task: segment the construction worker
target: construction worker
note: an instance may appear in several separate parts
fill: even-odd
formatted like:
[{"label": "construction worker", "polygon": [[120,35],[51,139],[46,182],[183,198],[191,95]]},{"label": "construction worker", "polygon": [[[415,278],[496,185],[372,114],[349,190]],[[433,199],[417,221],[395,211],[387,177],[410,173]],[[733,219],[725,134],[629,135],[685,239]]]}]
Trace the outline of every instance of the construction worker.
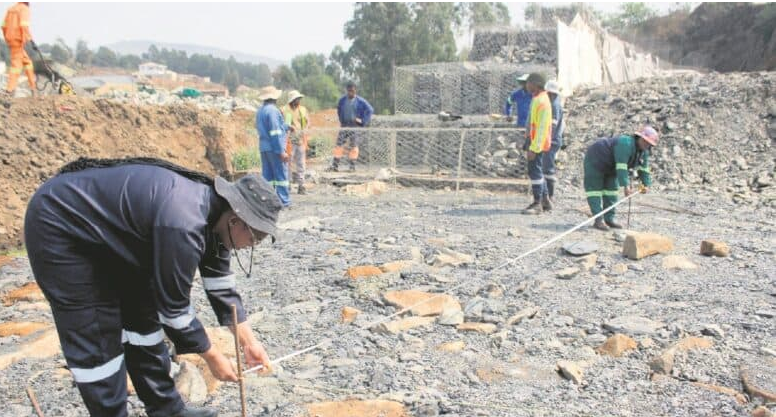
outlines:
[{"label": "construction worker", "polygon": [[522,212],[526,214],[539,214],[545,211],[552,210],[552,204],[549,199],[546,183],[543,177],[542,167],[543,153],[550,151],[551,147],[552,123],[552,110],[550,101],[546,91],[544,89],[545,77],[538,73],[531,73],[526,80],[526,89],[532,94],[525,144],[528,171],[534,201]]},{"label": "construction worker", "polygon": [[[618,198],[619,187],[624,187],[624,193],[627,197],[634,192],[630,182],[630,171],[636,169],[644,188],[643,193],[651,184],[651,178],[648,159],[651,148],[657,145],[659,139],[656,130],[648,125],[631,135],[625,135],[597,140],[587,149],[584,161],[584,186],[592,215],[596,215],[617,202]],[[601,218],[597,218],[594,224],[595,228],[606,231],[610,228],[622,228],[621,224],[614,222],[615,210],[611,209]],[[603,199],[603,209],[601,203]]]},{"label": "construction worker", "polygon": [[278,90],[273,86],[267,86],[260,90],[259,98],[263,103],[256,116],[256,129],[259,135],[259,144],[262,167],[262,175],[275,189],[284,207],[288,207],[291,203],[289,194],[288,163],[290,157],[287,151],[287,132],[295,129],[286,124],[283,115],[276,105],[277,100],[282,94],[282,90]]},{"label": "construction worker", "polygon": [[517,116],[517,127],[526,127],[526,125],[528,118],[532,96],[526,88],[526,84],[529,74],[524,74],[517,78],[519,84],[519,88],[513,91],[507,98],[504,110],[504,114],[507,118],[507,120],[511,122],[513,105]]},{"label": "construction worker", "polygon": [[[193,307],[190,294],[196,269],[200,272],[205,293],[220,325],[229,326],[241,342],[247,366],[271,365],[266,351],[252,334],[230,265],[230,251],[255,245],[268,235],[275,237],[277,217],[282,205],[269,183],[252,174],[233,182],[211,177],[153,158],[106,160],[82,158],[63,167],[58,174],[41,185],[28,204],[24,223],[25,243],[34,277],[49,302],[66,362],[91,417],[127,417],[127,371],[149,417],[216,417],[215,410],[185,406],[170,375],[171,359],[163,338],[165,333],[174,345],[176,354],[200,354],[215,378],[224,381],[238,381],[231,362],[210,341]],[[231,305],[237,306],[238,324],[233,323]]]},{"label": "construction worker", "polygon": [[551,80],[544,85],[551,103],[552,113],[552,123],[551,146],[549,151],[542,154],[542,170],[550,203],[554,197],[555,186],[557,181],[555,160],[557,153],[563,144],[563,140],[562,136],[563,130],[563,112],[560,95],[560,87],[557,81]]},{"label": "construction worker", "polygon": [[292,167],[292,181],[298,184],[297,194],[306,194],[305,181],[306,153],[309,137],[305,130],[309,128],[308,110],[301,104],[301,100],[305,96],[295,89],[288,93],[288,104],[282,108],[286,124],[294,127],[294,131],[290,136],[288,143],[293,146],[289,154]]},{"label": "construction worker", "polygon": [[38,51],[38,47],[32,39],[30,31],[30,19],[29,2],[19,2],[7,10],[2,26],[5,42],[8,46],[10,53],[10,64],[6,89],[7,94],[12,96],[17,84],[18,80],[23,70],[27,78],[29,86],[33,95],[35,95],[36,90],[34,69],[32,61],[24,49],[25,44],[30,43],[33,50]]},{"label": "construction worker", "polygon": [[358,158],[360,137],[354,129],[368,126],[372,117],[374,110],[367,100],[357,95],[357,88],[354,82],[348,82],[346,86],[346,94],[339,100],[337,110],[341,127],[346,128],[346,130],[341,130],[338,134],[336,146],[333,152],[333,159],[332,164],[327,170],[337,172],[338,171],[340,159],[344,156],[344,145],[348,142],[349,148],[348,159],[351,172],[355,171],[355,163]]}]

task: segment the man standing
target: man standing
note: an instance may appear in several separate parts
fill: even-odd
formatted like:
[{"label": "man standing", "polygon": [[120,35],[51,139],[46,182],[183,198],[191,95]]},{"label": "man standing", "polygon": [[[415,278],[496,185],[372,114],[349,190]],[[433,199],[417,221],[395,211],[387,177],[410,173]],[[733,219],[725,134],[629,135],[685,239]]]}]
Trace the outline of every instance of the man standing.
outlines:
[{"label": "man standing", "polygon": [[539,214],[543,211],[552,209],[542,171],[542,154],[549,151],[551,147],[552,121],[552,113],[551,104],[546,91],[544,91],[545,77],[538,73],[532,73],[527,78],[526,87],[532,96],[527,130],[526,151],[526,158],[528,162],[528,170],[534,201],[522,213],[527,214]]},{"label": "man standing", "polygon": [[36,91],[34,70],[32,61],[24,49],[24,45],[29,42],[35,52],[39,49],[32,39],[29,27],[30,23],[29,2],[19,2],[7,10],[2,26],[5,41],[9,48],[10,52],[10,63],[8,79],[6,89],[8,95],[13,95],[15,89],[20,76],[23,70],[27,77],[32,94],[35,95]]},{"label": "man standing", "polygon": [[[197,268],[209,302],[220,325],[230,327],[241,343],[247,366],[271,365],[266,351],[253,335],[230,266],[230,251],[256,245],[269,234],[274,239],[281,203],[268,183],[252,174],[232,183],[149,157],[106,160],[82,158],[63,167],[58,174],[40,186],[28,204],[24,222],[25,243],[34,277],[49,302],[66,362],[91,417],[127,417],[127,371],[149,417],[215,417],[215,409],[186,407],[170,375],[171,360],[164,338],[165,333],[175,346],[176,354],[198,353],[205,361],[214,377],[223,381],[237,381],[238,377],[230,361],[211,342],[195,312],[190,295]],[[233,320],[231,305],[237,306],[237,324]]]},{"label": "man standing", "polygon": [[339,101],[337,110],[341,127],[347,129],[339,132],[337,139],[336,146],[333,152],[333,160],[329,171],[338,171],[340,159],[344,156],[344,146],[347,141],[349,148],[348,158],[351,172],[355,170],[355,162],[358,158],[360,137],[354,129],[368,126],[374,111],[373,107],[363,98],[357,95],[356,85],[352,82],[348,82],[346,89],[347,93]]},{"label": "man standing", "polygon": [[278,90],[273,85],[261,88],[259,98],[263,103],[256,116],[256,129],[259,135],[259,144],[262,166],[262,175],[275,189],[284,207],[288,207],[291,203],[289,192],[288,167],[289,156],[286,149],[288,131],[294,132],[293,128],[287,125],[281,112],[276,105],[277,100],[282,94],[282,90]]},{"label": "man standing", "polygon": [[529,74],[524,74],[517,78],[520,88],[512,92],[507,99],[505,104],[504,115],[507,116],[507,120],[511,120],[512,114],[511,116],[513,105],[517,114],[517,127],[526,127],[532,97],[526,88],[526,82],[528,78]]},{"label": "man standing", "polygon": [[548,195],[548,201],[551,205],[543,207],[546,211],[552,208],[551,203],[554,196],[554,192],[557,179],[556,172],[555,158],[558,151],[563,145],[563,140],[562,136],[564,124],[563,119],[563,111],[561,103],[559,84],[555,80],[551,80],[546,83],[545,88],[551,102],[552,114],[552,123],[551,146],[549,151],[542,154],[543,159],[542,164],[543,175],[546,182],[546,187]]},{"label": "man standing", "polygon": [[[651,177],[648,161],[649,153],[652,147],[657,145],[659,139],[656,130],[650,126],[646,126],[632,135],[625,135],[597,140],[587,150],[584,161],[584,187],[591,212],[594,216],[618,201],[618,187],[624,187],[625,196],[632,194],[633,190],[630,184],[630,170],[636,169],[643,185],[648,188],[651,184]],[[622,226],[614,221],[615,210],[613,209],[603,215],[603,221],[600,217],[595,220],[594,227],[600,230],[606,231],[610,228],[622,228]],[[603,209],[601,204],[603,199]]]},{"label": "man standing", "polygon": [[292,147],[290,155],[292,168],[292,181],[298,183],[297,194],[306,194],[305,183],[306,153],[308,141],[308,135],[305,129],[309,128],[308,112],[306,108],[301,105],[301,101],[304,96],[298,90],[292,90],[288,95],[288,104],[282,108],[286,124],[294,128],[294,132],[290,136],[290,143]]}]

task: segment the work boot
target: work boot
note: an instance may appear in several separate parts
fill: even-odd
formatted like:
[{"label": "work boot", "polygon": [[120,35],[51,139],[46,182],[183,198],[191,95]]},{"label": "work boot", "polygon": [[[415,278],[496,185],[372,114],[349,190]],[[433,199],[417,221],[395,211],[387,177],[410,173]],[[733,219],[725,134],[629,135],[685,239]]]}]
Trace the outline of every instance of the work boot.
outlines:
[{"label": "work boot", "polygon": [[548,195],[544,195],[542,199],[541,204],[544,211],[550,211],[553,209],[553,205]]},{"label": "work boot", "polygon": [[217,411],[210,408],[202,408],[186,406],[183,410],[178,413],[173,415],[172,417],[217,417],[218,415]]},{"label": "work boot", "polygon": [[605,224],[611,228],[616,229],[622,229],[623,227],[622,225],[618,223],[613,220],[605,220]]},{"label": "work boot", "polygon": [[599,218],[595,220],[594,227],[595,228],[602,231],[609,231],[609,227],[606,225],[602,219]]},{"label": "work boot", "polygon": [[540,214],[544,211],[543,210],[541,202],[537,201],[535,201],[523,210],[522,214],[529,214],[533,215],[536,214]]},{"label": "work boot", "polygon": [[300,184],[298,187],[297,192],[300,195],[305,195],[307,194],[306,189],[304,186]]}]

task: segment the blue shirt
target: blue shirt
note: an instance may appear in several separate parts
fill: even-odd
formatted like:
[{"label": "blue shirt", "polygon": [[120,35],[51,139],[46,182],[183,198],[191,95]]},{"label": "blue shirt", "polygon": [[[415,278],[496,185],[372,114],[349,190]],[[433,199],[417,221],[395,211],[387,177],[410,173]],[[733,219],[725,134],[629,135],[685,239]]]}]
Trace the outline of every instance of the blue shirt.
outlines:
[{"label": "blue shirt", "polygon": [[517,114],[517,126],[522,128],[526,126],[530,110],[530,104],[533,96],[525,89],[521,88],[512,92],[506,101],[504,115],[510,116],[512,112],[512,107],[515,106]]},{"label": "blue shirt", "polygon": [[561,103],[560,96],[556,95],[555,99],[551,101],[552,113],[552,134],[551,145],[559,147],[563,145],[563,140],[562,135],[564,127],[563,120],[563,111]]},{"label": "blue shirt", "polygon": [[256,117],[256,129],[259,135],[259,148],[260,152],[272,152],[278,154],[285,152],[288,127],[280,110],[272,103],[266,103],[258,111]]},{"label": "blue shirt", "polygon": [[344,95],[339,101],[337,110],[340,123],[343,127],[347,126],[351,127],[354,126],[358,126],[355,122],[355,118],[361,119],[362,123],[360,126],[367,126],[369,123],[374,112],[373,107],[363,98],[359,96],[354,96],[355,114],[353,119],[348,119],[346,107],[349,105],[349,99],[347,95]]}]

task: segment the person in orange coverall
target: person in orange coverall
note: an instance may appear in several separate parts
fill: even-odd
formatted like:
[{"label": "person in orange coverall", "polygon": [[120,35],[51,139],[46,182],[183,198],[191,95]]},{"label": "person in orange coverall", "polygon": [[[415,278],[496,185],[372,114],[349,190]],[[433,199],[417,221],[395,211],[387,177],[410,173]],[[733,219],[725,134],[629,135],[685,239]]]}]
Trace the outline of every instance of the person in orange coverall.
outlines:
[{"label": "person in orange coverall", "polygon": [[19,2],[7,10],[2,24],[2,28],[5,41],[9,48],[11,61],[6,89],[9,94],[13,94],[20,76],[23,70],[26,74],[31,91],[35,95],[35,75],[32,61],[24,49],[24,45],[29,42],[34,50],[39,50],[33,40],[29,29],[30,19],[29,2]]}]

